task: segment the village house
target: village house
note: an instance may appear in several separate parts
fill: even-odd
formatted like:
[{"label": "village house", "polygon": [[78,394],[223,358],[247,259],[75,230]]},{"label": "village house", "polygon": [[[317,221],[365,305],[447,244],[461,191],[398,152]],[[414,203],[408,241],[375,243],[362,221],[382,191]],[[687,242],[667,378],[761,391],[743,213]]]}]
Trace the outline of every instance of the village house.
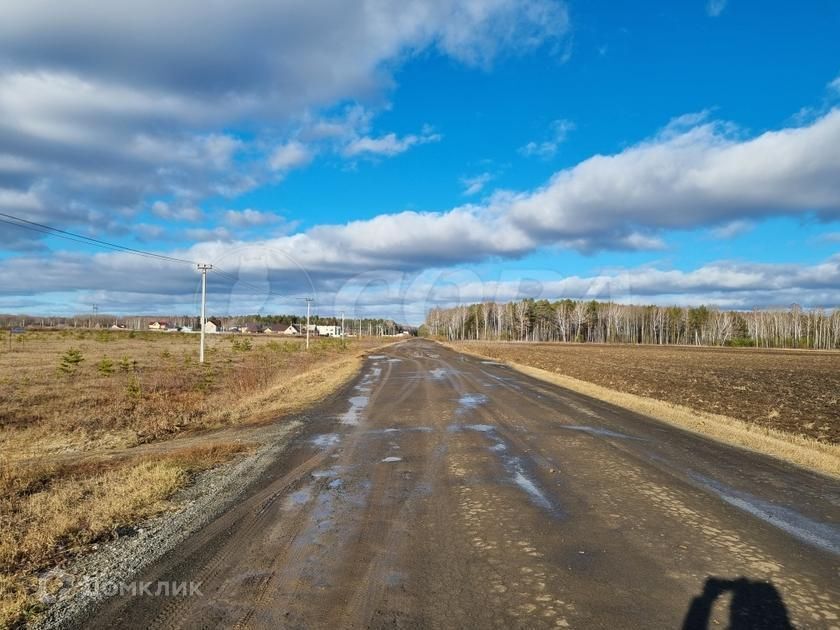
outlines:
[{"label": "village house", "polygon": [[222,328],[221,324],[221,320],[214,318],[208,318],[205,323],[204,329],[206,333],[215,333],[220,332]]},{"label": "village house", "polygon": [[169,323],[164,321],[154,321],[148,324],[148,330],[167,330],[169,327]]},{"label": "village house", "polygon": [[341,327],[333,325],[309,325],[309,330],[310,334],[315,334],[320,336],[333,337],[337,337],[341,335]]}]

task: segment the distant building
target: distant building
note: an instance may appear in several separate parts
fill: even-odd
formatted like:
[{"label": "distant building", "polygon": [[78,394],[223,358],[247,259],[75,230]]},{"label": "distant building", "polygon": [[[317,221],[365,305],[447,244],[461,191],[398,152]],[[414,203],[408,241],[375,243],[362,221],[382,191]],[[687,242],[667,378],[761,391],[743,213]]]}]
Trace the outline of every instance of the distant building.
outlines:
[{"label": "distant building", "polygon": [[341,335],[341,327],[333,325],[309,325],[309,331],[311,335],[313,333],[320,336],[332,337],[336,337]]},{"label": "distant building", "polygon": [[208,318],[205,323],[204,329],[206,333],[218,333],[221,329],[221,320],[214,318]]},{"label": "distant building", "polygon": [[239,328],[241,332],[254,333],[262,333],[265,329],[260,325],[255,323],[251,323],[246,325]]},{"label": "distant building", "polygon": [[168,322],[162,321],[154,321],[147,325],[149,330],[166,330],[170,327]]},{"label": "distant building", "polygon": [[289,325],[281,328],[280,332],[285,335],[293,336],[296,335],[300,335],[300,330],[293,324]]}]

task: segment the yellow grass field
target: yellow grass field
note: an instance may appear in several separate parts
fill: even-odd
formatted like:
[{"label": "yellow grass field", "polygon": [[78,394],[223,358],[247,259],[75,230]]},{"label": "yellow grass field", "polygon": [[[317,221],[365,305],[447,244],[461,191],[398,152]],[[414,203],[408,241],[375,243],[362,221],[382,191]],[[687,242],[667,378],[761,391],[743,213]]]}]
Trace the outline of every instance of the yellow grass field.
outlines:
[{"label": "yellow grass field", "polygon": [[69,330],[29,332],[0,347],[0,530],[0,627],[18,624],[38,611],[39,603],[34,596],[38,573],[86,550],[94,542],[112,537],[118,529],[168,508],[167,498],[190,481],[192,475],[248,450],[249,446],[216,429],[269,422],[322,399],[356,374],[363,351],[382,344],[382,339],[315,339],[307,352],[302,339],[282,339],[265,335],[209,335],[205,364],[198,364],[198,335],[176,333]]}]

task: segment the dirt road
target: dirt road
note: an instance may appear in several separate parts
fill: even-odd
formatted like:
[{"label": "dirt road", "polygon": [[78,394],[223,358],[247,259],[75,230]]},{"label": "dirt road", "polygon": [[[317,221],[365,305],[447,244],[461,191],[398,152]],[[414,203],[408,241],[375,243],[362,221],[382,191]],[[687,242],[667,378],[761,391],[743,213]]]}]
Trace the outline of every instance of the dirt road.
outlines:
[{"label": "dirt road", "polygon": [[269,471],[231,509],[139,576],[140,581],[198,582],[201,595],[171,597],[117,596],[108,600],[84,623],[89,627],[257,627],[261,628],[462,627],[688,628],[727,627],[733,614],[744,627],[840,627],[840,483],[698,437],[425,341],[413,340],[390,347],[385,354],[369,357],[362,374],[339,399],[323,406]]}]

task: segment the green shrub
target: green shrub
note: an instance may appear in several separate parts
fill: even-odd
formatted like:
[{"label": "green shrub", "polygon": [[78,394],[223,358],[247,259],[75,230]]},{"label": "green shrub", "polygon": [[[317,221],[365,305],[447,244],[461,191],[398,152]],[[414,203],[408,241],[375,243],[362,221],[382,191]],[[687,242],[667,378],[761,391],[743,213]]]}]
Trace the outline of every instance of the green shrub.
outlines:
[{"label": "green shrub", "polygon": [[69,375],[75,374],[84,358],[80,350],[74,348],[70,348],[61,356],[59,364],[59,370],[63,373]]},{"label": "green shrub", "polygon": [[111,359],[106,356],[102,356],[104,357],[97,363],[97,369],[100,374],[107,376],[109,376],[115,372],[114,363]]},{"label": "green shrub", "polygon": [[135,402],[141,400],[141,387],[139,379],[135,376],[132,376],[126,385],[126,396],[131,400]]},{"label": "green shrub", "polygon": [[239,352],[246,352],[252,350],[252,345],[251,340],[247,338],[237,339],[235,337],[232,341],[233,350]]}]

